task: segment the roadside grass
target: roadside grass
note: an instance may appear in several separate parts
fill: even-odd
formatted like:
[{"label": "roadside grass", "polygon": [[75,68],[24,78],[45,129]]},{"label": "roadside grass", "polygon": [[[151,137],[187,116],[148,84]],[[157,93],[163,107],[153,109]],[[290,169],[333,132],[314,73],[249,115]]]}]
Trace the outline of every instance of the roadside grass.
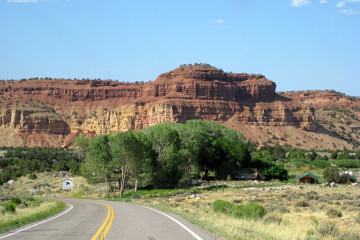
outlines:
[{"label": "roadside grass", "polygon": [[40,204],[36,204],[32,207],[21,208],[17,207],[15,213],[6,212],[0,215],[0,233],[2,233],[13,229],[18,228],[27,224],[41,220],[53,215],[57,214],[65,209],[67,205],[65,203],[57,201],[46,201]]},{"label": "roadside grass", "polygon": [[[86,179],[80,176],[73,176],[69,173],[65,172],[56,172],[46,172],[36,173],[38,179],[30,179],[29,175],[20,177],[11,185],[7,184],[3,184],[0,188],[0,196],[25,196],[30,195],[42,198],[51,197],[66,196],[71,195],[75,192],[83,192],[85,196],[86,192],[94,192],[96,186],[87,183]],[[72,177],[74,180],[74,189],[70,192],[62,189],[62,178]]]},{"label": "roadside grass", "polygon": [[[197,195],[199,199],[190,196],[191,191],[176,194],[172,196],[161,196],[143,195],[139,197],[133,197],[129,194],[125,201],[149,206],[177,214],[224,239],[234,240],[247,239],[283,240],[302,239],[319,239],[329,240],[342,239],[355,240],[360,239],[360,224],[359,220],[360,204],[358,200],[360,196],[360,189],[349,185],[334,188],[306,185],[301,186],[285,185],[285,189],[244,188],[226,188],[217,191],[201,189]],[[220,199],[229,202],[236,206],[245,205],[254,202],[265,207],[268,213],[262,219],[237,218],[229,214],[213,211],[214,202]],[[335,214],[328,214],[333,212],[335,208]]]}]

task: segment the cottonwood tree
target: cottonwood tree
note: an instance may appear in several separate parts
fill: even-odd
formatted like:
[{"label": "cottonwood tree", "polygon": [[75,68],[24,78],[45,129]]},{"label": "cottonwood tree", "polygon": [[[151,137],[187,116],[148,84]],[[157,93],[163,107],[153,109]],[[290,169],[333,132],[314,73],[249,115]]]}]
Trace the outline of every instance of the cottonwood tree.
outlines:
[{"label": "cottonwood tree", "polygon": [[84,162],[82,166],[82,170],[83,174],[89,181],[94,183],[97,182],[105,182],[106,186],[106,195],[109,196],[109,179],[111,175],[111,163],[112,157],[111,155],[109,141],[110,141],[109,136],[105,135],[100,135],[97,137],[93,138],[87,146],[86,151],[87,155]]},{"label": "cottonwood tree", "polygon": [[[122,197],[126,186],[128,182],[131,177],[135,179],[135,190],[137,186],[138,177],[148,169],[151,167],[152,163],[148,161],[149,157],[149,152],[150,152],[148,143],[141,132],[136,132],[130,129],[129,131],[118,134],[112,137],[111,144],[111,148],[112,160],[111,164],[113,171],[118,177],[120,197]],[[148,168],[142,163],[146,162],[149,164]]]}]

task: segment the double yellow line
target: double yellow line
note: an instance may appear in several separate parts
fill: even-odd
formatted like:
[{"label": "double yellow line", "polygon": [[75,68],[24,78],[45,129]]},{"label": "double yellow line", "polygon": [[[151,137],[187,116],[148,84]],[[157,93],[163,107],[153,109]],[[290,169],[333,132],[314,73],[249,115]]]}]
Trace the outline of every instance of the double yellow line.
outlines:
[{"label": "double yellow line", "polygon": [[92,202],[87,202],[90,203],[102,205],[107,207],[108,211],[107,217],[106,218],[102,225],[96,233],[92,238],[91,240],[96,240],[98,239],[103,240],[107,234],[112,224],[114,217],[114,211],[113,207],[107,204],[98,203]]}]

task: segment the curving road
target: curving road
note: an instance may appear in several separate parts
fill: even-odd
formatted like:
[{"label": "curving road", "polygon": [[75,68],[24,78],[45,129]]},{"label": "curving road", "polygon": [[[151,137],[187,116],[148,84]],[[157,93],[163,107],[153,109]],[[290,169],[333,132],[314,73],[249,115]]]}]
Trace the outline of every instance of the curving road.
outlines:
[{"label": "curving road", "polygon": [[218,239],[216,236],[207,232],[198,226],[190,223],[177,215],[142,206],[125,203],[104,201],[83,200],[71,199],[63,199],[61,200],[69,204],[68,209],[69,211],[59,216],[25,226],[19,229],[0,234],[0,240],[21,240],[25,239],[30,240],[35,240],[48,239],[53,240],[76,239],[100,239],[105,236],[105,240],[144,240],[190,240],[194,239],[199,240],[209,240]]}]

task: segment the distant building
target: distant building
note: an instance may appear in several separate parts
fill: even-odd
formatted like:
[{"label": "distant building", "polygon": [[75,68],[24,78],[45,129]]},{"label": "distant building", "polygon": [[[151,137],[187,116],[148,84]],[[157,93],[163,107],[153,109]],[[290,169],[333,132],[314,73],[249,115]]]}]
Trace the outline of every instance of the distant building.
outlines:
[{"label": "distant building", "polygon": [[356,177],[352,176],[353,175],[346,174],[347,178],[347,180],[353,183],[356,183],[357,181]]},{"label": "distant building", "polygon": [[256,168],[242,168],[244,169],[235,170],[233,173],[233,179],[236,180],[254,180],[263,181],[265,180],[265,176]]},{"label": "distant building", "polygon": [[318,178],[317,176],[312,174],[313,173],[307,173],[303,175],[302,175],[297,179],[299,179],[299,183],[317,184],[318,184]]}]

